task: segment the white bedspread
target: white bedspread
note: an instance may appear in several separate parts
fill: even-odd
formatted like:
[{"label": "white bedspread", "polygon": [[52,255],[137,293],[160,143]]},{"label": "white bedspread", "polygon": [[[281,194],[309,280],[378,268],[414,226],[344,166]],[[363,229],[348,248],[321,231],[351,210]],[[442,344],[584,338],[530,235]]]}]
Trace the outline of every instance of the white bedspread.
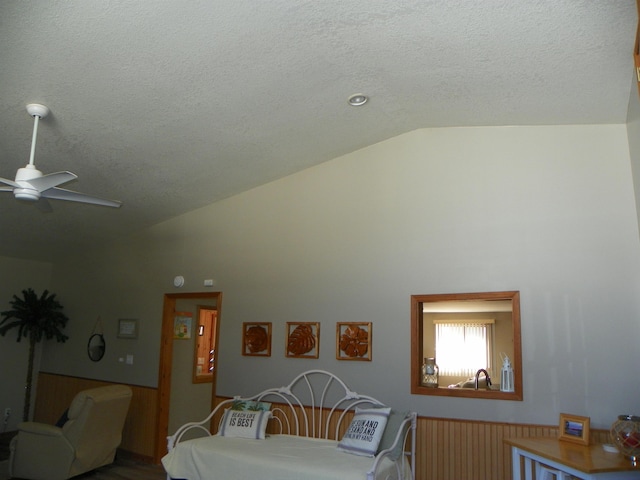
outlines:
[{"label": "white bedspread", "polygon": [[[374,458],[362,457],[338,451],[336,441],[285,435],[272,435],[263,440],[259,440],[213,436],[179,443],[174,450],[161,459],[166,472],[173,478],[192,480],[336,480],[366,480],[366,472],[373,466]],[[396,464],[385,458],[381,469],[395,477]],[[386,477],[378,474],[379,479]]]}]

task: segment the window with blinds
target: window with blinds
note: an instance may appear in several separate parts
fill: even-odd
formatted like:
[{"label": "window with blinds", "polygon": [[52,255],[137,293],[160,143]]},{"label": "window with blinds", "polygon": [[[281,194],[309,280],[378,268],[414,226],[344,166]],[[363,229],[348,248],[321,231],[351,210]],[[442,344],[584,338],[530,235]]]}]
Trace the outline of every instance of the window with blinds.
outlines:
[{"label": "window with blinds", "polygon": [[465,376],[470,377],[475,375],[478,369],[484,368],[488,370],[492,367],[491,362],[493,346],[493,328],[495,321],[491,319],[484,319],[480,320],[434,320],[436,341],[435,350],[440,375],[451,376]]}]

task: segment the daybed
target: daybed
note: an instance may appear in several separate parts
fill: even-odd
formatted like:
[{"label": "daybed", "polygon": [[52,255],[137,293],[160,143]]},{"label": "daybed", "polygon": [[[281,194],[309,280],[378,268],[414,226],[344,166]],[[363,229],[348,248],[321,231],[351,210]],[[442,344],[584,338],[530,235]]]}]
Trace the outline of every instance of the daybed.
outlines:
[{"label": "daybed", "polygon": [[[415,470],[416,416],[415,412],[400,412],[393,410],[374,398],[351,391],[340,378],[324,370],[311,370],[300,374],[287,386],[269,389],[250,397],[235,397],[222,402],[202,421],[188,423],[179,428],[174,435],[168,437],[168,454],[161,459],[169,479],[206,480],[301,480],[413,480]],[[217,433],[211,435],[208,428],[212,424],[217,424]],[[192,438],[197,431],[200,438]]]}]

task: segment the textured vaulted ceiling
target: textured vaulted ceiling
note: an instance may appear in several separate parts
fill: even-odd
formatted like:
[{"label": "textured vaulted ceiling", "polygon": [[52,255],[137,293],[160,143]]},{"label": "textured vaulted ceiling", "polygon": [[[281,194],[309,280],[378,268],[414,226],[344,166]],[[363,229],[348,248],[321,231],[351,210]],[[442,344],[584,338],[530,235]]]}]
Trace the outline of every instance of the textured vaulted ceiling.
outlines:
[{"label": "textured vaulted ceiling", "polygon": [[[0,4],[0,176],[11,179],[28,160],[33,121],[24,108],[27,103],[44,103],[52,113],[40,123],[36,165],[45,173],[69,169],[80,177],[66,188],[124,201],[119,210],[65,202],[53,202],[54,212],[46,214],[13,199],[10,193],[0,193],[0,255],[52,261],[60,251],[74,250],[140,229],[357,149],[417,128],[454,126],[624,123],[633,82],[632,54],[637,14],[634,0],[233,0],[165,0],[53,2],[49,0],[3,0]],[[358,91],[370,95],[371,101],[360,109],[347,106],[346,97]]]}]

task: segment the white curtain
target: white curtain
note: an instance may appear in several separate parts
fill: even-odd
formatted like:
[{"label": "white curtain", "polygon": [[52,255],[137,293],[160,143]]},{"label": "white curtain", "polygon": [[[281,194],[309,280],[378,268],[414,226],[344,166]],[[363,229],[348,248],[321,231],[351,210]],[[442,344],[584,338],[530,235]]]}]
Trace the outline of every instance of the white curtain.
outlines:
[{"label": "white curtain", "polygon": [[491,369],[491,323],[436,322],[436,361],[438,365],[440,375],[455,376],[474,376],[479,368]]}]

